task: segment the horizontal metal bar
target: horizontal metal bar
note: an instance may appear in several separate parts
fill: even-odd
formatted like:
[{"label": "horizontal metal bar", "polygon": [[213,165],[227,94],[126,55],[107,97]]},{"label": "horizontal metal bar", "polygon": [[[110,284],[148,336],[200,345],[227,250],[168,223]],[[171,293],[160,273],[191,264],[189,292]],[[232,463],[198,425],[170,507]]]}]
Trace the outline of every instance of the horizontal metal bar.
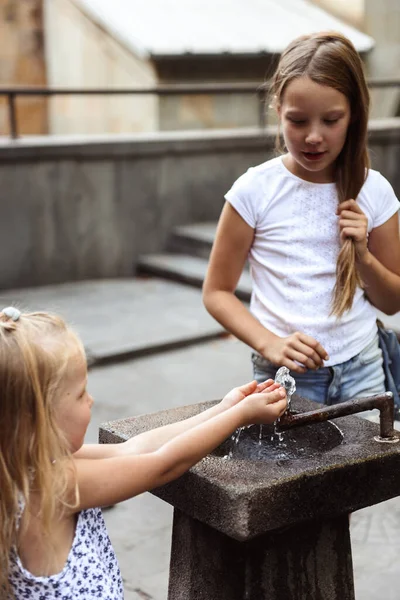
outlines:
[{"label": "horizontal metal bar", "polygon": [[160,86],[144,88],[46,88],[20,87],[10,88],[0,87],[0,95],[5,95],[14,94],[20,96],[43,96],[66,95],[128,95],[147,94],[162,95],[199,94],[220,93],[224,94],[231,93],[256,93],[265,84],[255,83],[221,84],[208,83],[210,84],[180,84]]},{"label": "horizontal metal bar", "polygon": [[381,88],[396,87],[400,87],[400,80],[398,79],[371,79],[367,81],[368,87],[373,88]]},{"label": "horizontal metal bar", "polygon": [[[132,88],[54,88],[32,87],[0,87],[0,96],[7,96],[11,94],[18,96],[45,96],[68,95],[160,95],[201,94],[218,93],[222,94],[237,93],[259,93],[262,89],[265,93],[268,89],[268,83],[256,82],[246,82],[242,83],[214,83],[192,84],[171,84],[152,87]],[[400,79],[372,79],[367,82],[369,87],[374,88],[400,87]]]}]

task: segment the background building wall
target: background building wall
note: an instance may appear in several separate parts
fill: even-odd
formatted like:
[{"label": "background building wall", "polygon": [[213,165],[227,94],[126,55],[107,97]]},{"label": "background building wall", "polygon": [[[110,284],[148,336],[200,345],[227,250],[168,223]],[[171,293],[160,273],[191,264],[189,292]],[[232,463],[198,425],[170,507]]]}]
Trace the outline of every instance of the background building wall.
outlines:
[{"label": "background building wall", "polygon": [[[367,54],[366,63],[368,77],[372,79],[386,78],[391,79],[400,79],[400,0],[311,0],[317,5],[368,34],[375,39],[375,47]],[[392,88],[371,90],[371,117],[375,118],[396,116],[400,115],[400,86]]]},{"label": "background building wall", "polygon": [[[25,85],[46,86],[47,82],[44,49],[42,0],[0,0],[0,85],[5,86]],[[28,134],[43,134],[48,132],[47,113],[47,102],[45,98],[31,97],[17,99],[17,117],[21,133]],[[7,100],[0,96],[0,135],[9,135],[9,120]]]},{"label": "background building wall", "polygon": [[[46,0],[45,5],[46,55],[49,85],[53,87],[92,88],[117,88],[152,87],[156,82],[156,74],[152,64],[148,61],[136,57],[99,26],[91,20],[70,0]],[[158,99],[152,96],[62,96],[53,98],[50,105],[50,132],[54,134],[72,133],[135,132],[158,130]]]},{"label": "background building wall", "polygon": [[[0,261],[0,288],[20,287],[84,279],[126,276],[133,275],[139,254],[162,251],[173,227],[180,224],[216,220],[222,207],[224,195],[236,178],[250,166],[260,163],[273,155],[276,127],[270,127],[265,132],[259,129],[141,135],[133,137],[105,136],[103,142],[95,138],[71,142],[65,139],[40,138],[36,141],[4,142],[0,146],[0,203],[3,209],[0,224],[0,255],[13,259]],[[370,145],[373,164],[387,177],[400,197],[400,119],[373,121],[370,126]]]},{"label": "background building wall", "polygon": [[[173,84],[228,83],[254,83],[254,91],[244,94],[237,93],[221,94],[167,96],[160,98],[160,130],[206,129],[215,128],[249,127],[259,125],[260,102],[256,90],[257,85],[261,84],[271,76],[277,62],[277,56],[272,54],[243,56],[226,55],[189,57],[184,55],[174,58],[170,57],[162,59],[158,58],[155,64],[160,83]],[[269,115],[269,122],[273,122],[273,116]]]},{"label": "background building wall", "polygon": [[[371,78],[400,78],[400,0],[365,0],[365,32],[375,38],[377,44],[368,57],[368,71]],[[371,110],[371,118],[375,118],[398,115],[400,106],[400,86],[388,89],[373,90],[371,94],[372,105]]]},{"label": "background building wall", "polygon": [[335,16],[360,30],[364,30],[364,24],[365,0],[312,0],[312,3],[327,11],[331,14]]},{"label": "background building wall", "polygon": [[226,94],[206,94],[166,96],[160,99],[160,130],[169,131],[174,130],[226,128],[258,126],[259,120],[259,107],[260,103],[256,93],[248,94],[240,94],[236,93]]}]

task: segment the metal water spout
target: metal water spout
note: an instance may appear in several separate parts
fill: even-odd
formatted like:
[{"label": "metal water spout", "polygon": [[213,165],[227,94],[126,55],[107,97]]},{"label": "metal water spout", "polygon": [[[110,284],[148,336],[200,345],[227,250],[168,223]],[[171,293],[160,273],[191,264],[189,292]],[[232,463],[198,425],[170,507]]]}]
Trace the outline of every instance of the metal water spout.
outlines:
[{"label": "metal water spout", "polygon": [[287,412],[279,419],[276,425],[276,431],[281,432],[289,429],[306,425],[313,424],[344,416],[356,414],[367,410],[378,409],[380,412],[380,435],[374,438],[376,441],[390,443],[394,443],[399,442],[399,438],[394,428],[394,401],[392,392],[385,393],[372,396],[343,402],[311,411],[300,413]]}]

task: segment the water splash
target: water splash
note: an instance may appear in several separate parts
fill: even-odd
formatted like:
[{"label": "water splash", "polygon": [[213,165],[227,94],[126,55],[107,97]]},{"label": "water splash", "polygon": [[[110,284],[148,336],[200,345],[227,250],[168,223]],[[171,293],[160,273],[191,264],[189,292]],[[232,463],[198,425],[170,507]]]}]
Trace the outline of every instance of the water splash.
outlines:
[{"label": "water splash", "polygon": [[[293,431],[289,429],[283,433],[276,430],[276,423],[265,425],[251,425],[237,429],[221,450],[221,455],[226,461],[233,458],[249,460],[274,460],[279,465],[284,465],[289,460],[295,460],[307,458],[311,459],[318,458],[324,452],[340,444],[344,435],[334,422],[328,421],[324,423],[320,423],[310,434],[309,428],[300,428]],[[281,367],[276,374],[275,381],[284,387],[286,391],[289,411],[292,396],[296,390],[296,384],[287,367]]]},{"label": "water splash", "polygon": [[228,454],[223,457],[226,460],[232,459],[233,453],[239,441],[240,436],[244,428],[245,427],[239,427],[239,428],[235,430],[231,437],[232,442],[231,447]]},{"label": "water splash", "polygon": [[275,378],[275,382],[278,383],[285,388],[287,397],[287,412],[290,411],[291,398],[293,394],[296,390],[296,384],[294,378],[290,374],[289,368],[282,366],[277,370]]},{"label": "water splash", "polygon": [[[285,388],[287,397],[287,411],[290,410],[290,406],[291,398],[296,389],[296,384],[294,378],[290,376],[288,367],[283,366],[278,369],[275,378],[275,382],[280,384]],[[228,454],[223,457],[226,460],[231,459],[238,444],[241,433],[245,427],[238,428],[231,437],[232,443]],[[279,421],[279,418],[274,425],[274,429],[271,435],[271,442],[279,444],[283,448],[285,447],[283,433],[276,430],[276,425]],[[259,425],[258,445],[262,445],[263,431],[263,425]]]},{"label": "water splash", "polygon": [[[296,389],[296,384],[294,378],[290,374],[289,368],[283,366],[278,369],[275,378],[275,382],[278,383],[285,388],[286,392],[287,400],[287,407],[286,412],[290,412],[291,398]],[[278,418],[274,425],[274,432],[272,437],[280,443],[282,443],[284,439],[283,433],[276,430],[279,423],[279,419]]]}]

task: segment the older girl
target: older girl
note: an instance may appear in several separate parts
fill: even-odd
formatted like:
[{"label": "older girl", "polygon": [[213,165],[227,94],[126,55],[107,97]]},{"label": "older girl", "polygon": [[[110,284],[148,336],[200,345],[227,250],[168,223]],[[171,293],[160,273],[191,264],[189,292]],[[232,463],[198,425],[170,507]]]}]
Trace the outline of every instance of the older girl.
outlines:
[{"label": "older girl", "polygon": [[[254,373],[258,380],[275,376],[277,367],[284,365],[296,372],[297,393],[316,401],[329,404],[384,391],[384,374],[376,324],[376,308],[388,314],[400,311],[400,248],[398,215],[399,203],[388,181],[378,172],[370,168],[367,150],[367,131],[369,96],[360,58],[350,41],[338,33],[327,32],[303,36],[293,41],[283,53],[272,81],[272,94],[287,152],[249,170],[236,181],[226,196],[204,286],[204,303],[208,310],[224,327],[253,348]],[[253,284],[250,311],[233,294],[248,257]]]}]

